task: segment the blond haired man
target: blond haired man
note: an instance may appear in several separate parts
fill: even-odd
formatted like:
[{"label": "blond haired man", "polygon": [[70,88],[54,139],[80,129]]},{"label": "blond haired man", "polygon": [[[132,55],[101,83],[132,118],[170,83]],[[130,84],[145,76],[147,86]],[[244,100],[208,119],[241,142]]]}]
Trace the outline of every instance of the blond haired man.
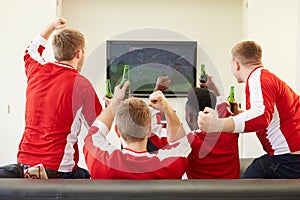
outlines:
[{"label": "blond haired man", "polygon": [[[85,157],[88,168],[91,174],[91,179],[181,179],[187,163],[187,157],[191,150],[190,146],[185,136],[185,132],[175,112],[160,90],[150,95],[150,105],[154,108],[164,110],[168,124],[167,134],[170,145],[154,154],[148,153],[146,148],[148,137],[151,133],[151,113],[147,104],[141,99],[133,97],[122,101],[128,82],[121,90],[119,85],[115,88],[115,92],[113,100],[94,123],[85,139],[84,150]],[[116,131],[120,136],[123,149],[119,149],[109,142],[106,138],[114,120],[115,116]]]}]

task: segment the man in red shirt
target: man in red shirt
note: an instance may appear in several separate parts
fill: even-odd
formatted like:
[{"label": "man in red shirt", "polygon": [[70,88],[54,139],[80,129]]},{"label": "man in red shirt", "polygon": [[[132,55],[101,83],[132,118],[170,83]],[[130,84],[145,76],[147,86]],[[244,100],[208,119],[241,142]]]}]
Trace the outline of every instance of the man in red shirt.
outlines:
[{"label": "man in red shirt", "polygon": [[245,172],[242,178],[300,178],[300,97],[284,82],[268,70],[263,67],[261,59],[262,55],[262,50],[259,44],[252,41],[243,41],[234,46],[232,50],[231,71],[236,78],[238,83],[246,83],[246,111],[232,117],[221,119],[218,118],[212,109],[207,108],[199,114],[199,128],[208,132],[218,132],[218,131],[239,133],[246,132],[256,132],[258,138],[267,154],[255,159]]},{"label": "man in red shirt", "polygon": [[209,133],[204,132],[198,128],[197,119],[198,113],[206,107],[214,109],[216,105],[220,117],[231,116],[229,103],[224,101],[220,95],[216,97],[214,93],[206,88],[193,88],[189,90],[186,105],[186,120],[192,132],[187,135],[188,138],[191,145],[192,151],[188,157],[188,164],[186,172],[188,179],[236,179],[240,178],[240,169],[238,147],[238,134],[225,133],[221,132],[213,133],[207,134]]},{"label": "man in red shirt", "polygon": [[[238,134],[224,133],[220,133],[220,132],[208,134],[200,130],[197,122],[198,112],[204,110],[205,107],[215,108],[216,105],[220,117],[225,117],[233,115],[230,110],[229,103],[224,101],[219,90],[216,85],[211,76],[207,75],[207,83],[201,85],[209,88],[192,88],[188,91],[187,100],[185,107],[185,118],[187,123],[192,131],[187,134],[188,139],[191,146],[192,150],[188,157],[188,163],[186,173],[188,179],[236,179],[240,178],[240,168],[238,148]],[[165,129],[160,128],[157,124],[157,120],[155,119],[155,115],[153,115],[152,129],[153,135],[148,139],[158,148],[162,148],[168,144],[164,134]]]},{"label": "man in red shirt", "polygon": [[[43,32],[33,40],[26,50],[24,58],[27,81],[26,100],[25,123],[26,123],[24,133],[20,143],[17,159],[19,164],[25,169],[39,164],[43,164],[49,178],[90,178],[89,172],[77,166],[79,155],[77,141],[82,125],[89,127],[100,113],[102,109],[101,105],[94,89],[89,81],[79,73],[84,63],[86,49],[84,35],[78,31],[73,29],[64,29],[66,25],[66,20],[62,18],[57,18],[45,28]],[[53,31],[63,29],[54,35],[52,42],[53,50],[56,62],[47,62],[43,59],[42,54],[48,39]]]},{"label": "man in red shirt", "polygon": [[[108,107],[102,112],[98,119],[93,124],[85,140],[84,148],[84,152],[86,163],[91,174],[91,179],[181,179],[186,167],[187,161],[187,157],[190,152],[190,146],[185,136],[185,132],[175,112],[164,96],[161,91],[155,92],[149,96],[150,104],[153,108],[163,110],[170,125],[167,130],[168,140],[170,144],[163,149],[159,150],[156,154],[150,154],[146,148],[148,138],[151,132],[151,113],[147,104],[141,99],[132,97],[123,101],[124,96],[128,81],[121,90],[119,85],[115,88],[114,96]],[[119,149],[109,142],[106,137],[110,130],[115,117],[116,130],[120,137],[123,149]]]}]

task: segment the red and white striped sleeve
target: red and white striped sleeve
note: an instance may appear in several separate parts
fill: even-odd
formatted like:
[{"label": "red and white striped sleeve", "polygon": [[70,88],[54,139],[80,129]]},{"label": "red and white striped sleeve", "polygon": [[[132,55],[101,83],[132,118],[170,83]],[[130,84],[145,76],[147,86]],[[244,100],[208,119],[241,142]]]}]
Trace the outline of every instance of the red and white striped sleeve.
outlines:
[{"label": "red and white striped sleeve", "polygon": [[263,68],[258,68],[249,76],[246,87],[246,106],[247,110],[242,113],[238,115],[233,117],[234,122],[235,124],[235,128],[234,132],[238,133],[239,132],[254,132],[266,129],[271,121],[274,110],[275,95],[274,92],[276,91],[273,84],[267,75],[262,76],[262,72]]},{"label": "red and white striped sleeve", "polygon": [[27,77],[32,73],[37,70],[40,66],[40,65],[45,63],[45,61],[42,56],[42,54],[45,49],[46,43],[47,45],[47,40],[40,36],[37,36],[31,43],[27,48],[25,52],[24,58],[26,74]]}]

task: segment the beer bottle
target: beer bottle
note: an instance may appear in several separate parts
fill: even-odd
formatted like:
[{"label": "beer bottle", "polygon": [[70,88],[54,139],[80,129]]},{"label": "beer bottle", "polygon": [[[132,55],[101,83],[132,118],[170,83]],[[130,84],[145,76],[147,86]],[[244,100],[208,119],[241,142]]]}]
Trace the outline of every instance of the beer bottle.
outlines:
[{"label": "beer bottle", "polygon": [[234,112],[234,103],[235,99],[234,94],[234,86],[231,86],[229,95],[227,99],[227,100],[230,104],[231,108],[231,112],[235,113]]},{"label": "beer bottle", "polygon": [[201,64],[201,72],[199,81],[202,83],[206,83],[207,81],[206,72],[205,68],[205,64]]},{"label": "beer bottle", "polygon": [[105,97],[109,99],[113,98],[113,92],[112,94],[110,79],[107,79],[106,82],[106,90]]},{"label": "beer bottle", "polygon": [[[125,81],[129,81],[129,65],[124,65],[123,74],[121,82],[121,87],[123,87],[123,85],[127,82]],[[130,97],[130,93],[129,86],[130,88],[129,84],[125,92],[125,95],[124,99],[126,99]]]}]

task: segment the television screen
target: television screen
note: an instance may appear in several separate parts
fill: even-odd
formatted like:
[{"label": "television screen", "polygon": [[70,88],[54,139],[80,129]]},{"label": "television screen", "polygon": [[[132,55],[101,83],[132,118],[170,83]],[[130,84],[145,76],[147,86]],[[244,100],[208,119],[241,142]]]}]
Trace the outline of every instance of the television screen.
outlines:
[{"label": "television screen", "polygon": [[113,41],[109,40],[107,43],[107,78],[111,80],[111,85],[113,89],[118,84],[119,84],[122,78],[123,70],[124,65],[129,65],[129,70],[130,90],[133,95],[136,96],[146,97],[153,92],[157,78],[160,76],[167,76],[171,81],[169,88],[163,93],[167,96],[186,96],[188,88],[196,86],[196,68],[197,42],[191,41],[123,41],[117,40]]}]

